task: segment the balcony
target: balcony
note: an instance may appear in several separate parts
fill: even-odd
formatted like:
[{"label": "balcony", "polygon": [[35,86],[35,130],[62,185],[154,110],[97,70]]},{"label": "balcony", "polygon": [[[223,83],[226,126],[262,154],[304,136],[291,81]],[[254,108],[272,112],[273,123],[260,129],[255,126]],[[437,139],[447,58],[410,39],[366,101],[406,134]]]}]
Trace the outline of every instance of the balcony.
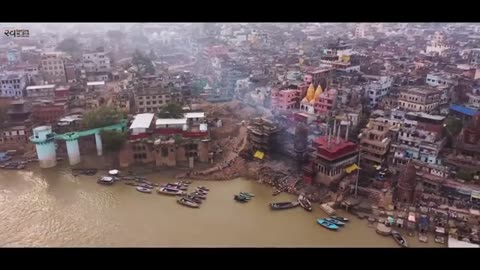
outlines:
[{"label": "balcony", "polygon": [[379,163],[381,163],[386,159],[383,157],[378,157],[369,153],[362,152],[361,157],[361,159],[365,159]]},{"label": "balcony", "polygon": [[384,155],[388,152],[386,147],[380,150],[372,147],[366,146],[362,144],[361,147],[362,153],[364,152],[377,154],[380,155]]}]

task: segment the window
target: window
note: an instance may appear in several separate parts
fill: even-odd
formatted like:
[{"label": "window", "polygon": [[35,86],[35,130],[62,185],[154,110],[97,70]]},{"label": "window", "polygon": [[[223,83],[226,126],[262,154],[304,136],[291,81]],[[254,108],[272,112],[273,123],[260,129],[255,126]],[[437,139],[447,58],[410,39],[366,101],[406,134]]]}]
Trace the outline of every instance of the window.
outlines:
[{"label": "window", "polygon": [[139,105],[143,105],[145,103],[143,102],[139,102]]}]

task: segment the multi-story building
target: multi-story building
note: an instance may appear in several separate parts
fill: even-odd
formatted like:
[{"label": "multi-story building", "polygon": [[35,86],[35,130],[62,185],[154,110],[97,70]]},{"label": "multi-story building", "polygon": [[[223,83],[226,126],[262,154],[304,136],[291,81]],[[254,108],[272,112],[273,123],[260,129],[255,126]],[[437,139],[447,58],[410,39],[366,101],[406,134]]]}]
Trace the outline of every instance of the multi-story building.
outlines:
[{"label": "multi-story building", "polygon": [[48,124],[52,124],[56,123],[59,119],[65,115],[68,109],[67,102],[55,102],[49,101],[47,102],[37,102],[32,104],[32,119],[35,123]]},{"label": "multi-story building", "polygon": [[271,107],[273,110],[284,111],[295,109],[298,105],[299,100],[300,98],[301,90],[293,89],[287,89],[283,90],[277,89],[272,89],[271,92]]},{"label": "multi-story building", "polygon": [[443,34],[439,32],[435,32],[434,36],[433,34],[432,40],[428,43],[426,47],[426,51],[425,51],[427,55],[444,55],[446,51],[450,49],[451,47],[445,44],[444,40],[444,36]]},{"label": "multi-story building", "polygon": [[478,49],[473,49],[470,51],[469,60],[469,64],[473,66],[480,66],[480,48],[476,48]]},{"label": "multi-story building", "polygon": [[427,74],[426,80],[426,84],[427,84],[434,87],[437,86],[453,86],[458,84],[458,81],[456,77],[452,75],[445,72],[435,72]]},{"label": "multi-story building", "polygon": [[26,95],[28,99],[35,100],[41,99],[46,100],[53,100],[55,96],[55,90],[56,86],[53,84],[49,84],[51,85],[42,85],[28,86],[26,89]]},{"label": "multi-story building", "polygon": [[306,182],[313,183],[323,184],[328,186],[337,182],[340,181],[344,175],[353,171],[352,166],[358,162],[358,150],[357,145],[345,139],[340,138],[339,131],[337,131],[337,137],[334,136],[335,132],[333,132],[327,136],[322,136],[318,137],[312,141],[312,144],[309,148],[310,152],[309,153],[310,161],[308,165],[304,167],[304,177]]},{"label": "multi-story building", "polygon": [[66,62],[65,65],[65,71],[66,79],[68,83],[73,83],[77,81],[77,69],[74,62]]},{"label": "multi-story building", "polygon": [[390,92],[391,87],[393,82],[392,78],[386,76],[382,76],[372,81],[365,86],[365,92],[368,96],[370,105],[373,106],[377,105],[382,99],[383,97],[388,95]]},{"label": "multi-story building", "polygon": [[317,102],[315,104],[315,109],[318,113],[322,113],[327,114],[329,113],[335,108],[337,99],[337,90],[335,89],[329,89],[319,95],[318,98]]},{"label": "multi-story building", "polygon": [[407,111],[422,112],[430,113],[437,109],[441,100],[441,97],[443,93],[442,91],[435,89],[414,87],[408,89],[401,92],[399,99],[399,104],[400,108]]},{"label": "multi-story building", "polygon": [[440,152],[445,145],[446,141],[443,131],[444,116],[435,115],[431,115],[424,113],[418,113],[410,112],[405,114],[405,119],[403,125],[399,129],[398,136],[393,144],[392,142],[391,152],[394,153],[393,159],[393,163],[399,165],[406,164],[407,160],[414,159],[419,160],[422,162],[433,164],[442,164],[438,157]]},{"label": "multi-story building", "polygon": [[182,95],[181,92],[171,92],[166,90],[158,89],[147,89],[136,92],[134,97],[135,101],[136,110],[138,113],[153,112],[151,113],[159,112],[163,107],[169,103],[181,103],[182,99]]},{"label": "multi-story building", "polygon": [[247,140],[250,148],[253,152],[260,151],[265,154],[269,154],[274,151],[274,148],[277,142],[279,132],[281,130],[277,124],[272,121],[262,118],[255,118],[249,123]]},{"label": "multi-story building", "polygon": [[4,127],[0,131],[0,151],[15,150],[20,152],[24,152],[29,144],[27,143],[29,142],[28,138],[31,134],[31,123],[29,119],[31,113],[31,109],[29,103],[23,100],[16,100],[11,102],[11,106],[7,113],[7,119],[6,123],[2,123]]},{"label": "multi-story building", "polygon": [[41,57],[41,61],[40,68],[45,81],[49,83],[64,83],[67,81],[66,78],[64,60],[61,53],[55,52],[49,53],[43,53]]},{"label": "multi-story building", "polygon": [[87,73],[94,72],[110,72],[111,70],[110,60],[108,56],[107,56],[105,52],[93,52],[91,53],[87,53],[83,54],[83,66],[85,70]]},{"label": "multi-story building", "polygon": [[22,98],[24,95],[24,91],[27,84],[27,76],[24,74],[12,74],[10,75],[0,75],[1,89],[1,96],[3,97]]},{"label": "multi-story building", "polygon": [[381,165],[385,164],[388,156],[390,143],[391,142],[390,135],[390,130],[391,126],[388,120],[381,117],[374,119],[370,119],[366,129],[363,130],[361,139],[360,140],[360,151],[361,149],[360,161],[362,165],[365,164],[370,168],[373,167],[370,165]]}]

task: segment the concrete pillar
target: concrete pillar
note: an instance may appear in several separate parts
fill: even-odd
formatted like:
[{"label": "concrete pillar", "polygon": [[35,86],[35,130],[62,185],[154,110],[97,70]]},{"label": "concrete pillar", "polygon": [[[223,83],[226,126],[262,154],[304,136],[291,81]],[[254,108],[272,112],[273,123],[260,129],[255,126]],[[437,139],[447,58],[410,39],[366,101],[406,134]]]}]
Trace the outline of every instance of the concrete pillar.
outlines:
[{"label": "concrete pillar", "polygon": [[81,160],[79,146],[78,140],[68,140],[70,141],[66,141],[67,152],[69,159],[70,166],[71,165],[75,165],[79,163],[80,163]]},{"label": "concrete pillar", "polygon": [[37,143],[36,146],[37,155],[39,162],[39,166],[42,168],[50,168],[55,167],[57,163],[56,156],[56,152],[54,140],[49,142]]},{"label": "concrete pillar", "polygon": [[96,144],[97,154],[98,156],[102,156],[103,154],[103,149],[102,142],[100,134],[96,133],[98,134],[95,134],[95,138]]},{"label": "concrete pillar", "polygon": [[194,157],[189,157],[189,168],[192,169],[194,168]]}]

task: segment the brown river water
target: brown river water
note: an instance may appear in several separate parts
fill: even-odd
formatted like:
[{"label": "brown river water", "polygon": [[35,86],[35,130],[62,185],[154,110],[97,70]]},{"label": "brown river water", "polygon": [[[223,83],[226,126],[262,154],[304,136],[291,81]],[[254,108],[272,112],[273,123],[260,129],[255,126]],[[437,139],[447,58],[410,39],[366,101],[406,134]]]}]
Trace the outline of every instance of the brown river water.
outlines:
[{"label": "brown river water", "polygon": [[[28,170],[22,171],[0,170],[0,246],[7,247],[32,246],[55,247],[99,246],[104,247],[136,247],[140,246],[157,247],[398,247],[392,238],[377,235],[373,228],[368,228],[366,220],[361,220],[342,212],[338,213],[352,220],[337,232],[328,231],[316,224],[316,218],[327,216],[316,204],[311,214],[300,208],[276,211],[271,211],[268,206],[269,202],[295,200],[294,195],[282,194],[272,198],[272,187],[243,179],[219,182],[207,181],[194,181],[191,186],[202,185],[210,188],[209,196],[199,209],[191,209],[177,204],[174,197],[155,194],[143,194],[120,181],[111,186],[97,185],[96,180],[103,172],[99,172],[96,176],[73,176],[68,168],[60,165],[53,169],[42,170],[31,164]],[[244,204],[235,202],[232,196],[241,191],[254,193],[255,197],[249,202]],[[415,237],[406,237],[412,247],[438,247],[430,236],[429,244],[419,243]],[[160,173],[145,175],[149,181],[157,183],[172,181],[172,178],[162,178]]]}]

